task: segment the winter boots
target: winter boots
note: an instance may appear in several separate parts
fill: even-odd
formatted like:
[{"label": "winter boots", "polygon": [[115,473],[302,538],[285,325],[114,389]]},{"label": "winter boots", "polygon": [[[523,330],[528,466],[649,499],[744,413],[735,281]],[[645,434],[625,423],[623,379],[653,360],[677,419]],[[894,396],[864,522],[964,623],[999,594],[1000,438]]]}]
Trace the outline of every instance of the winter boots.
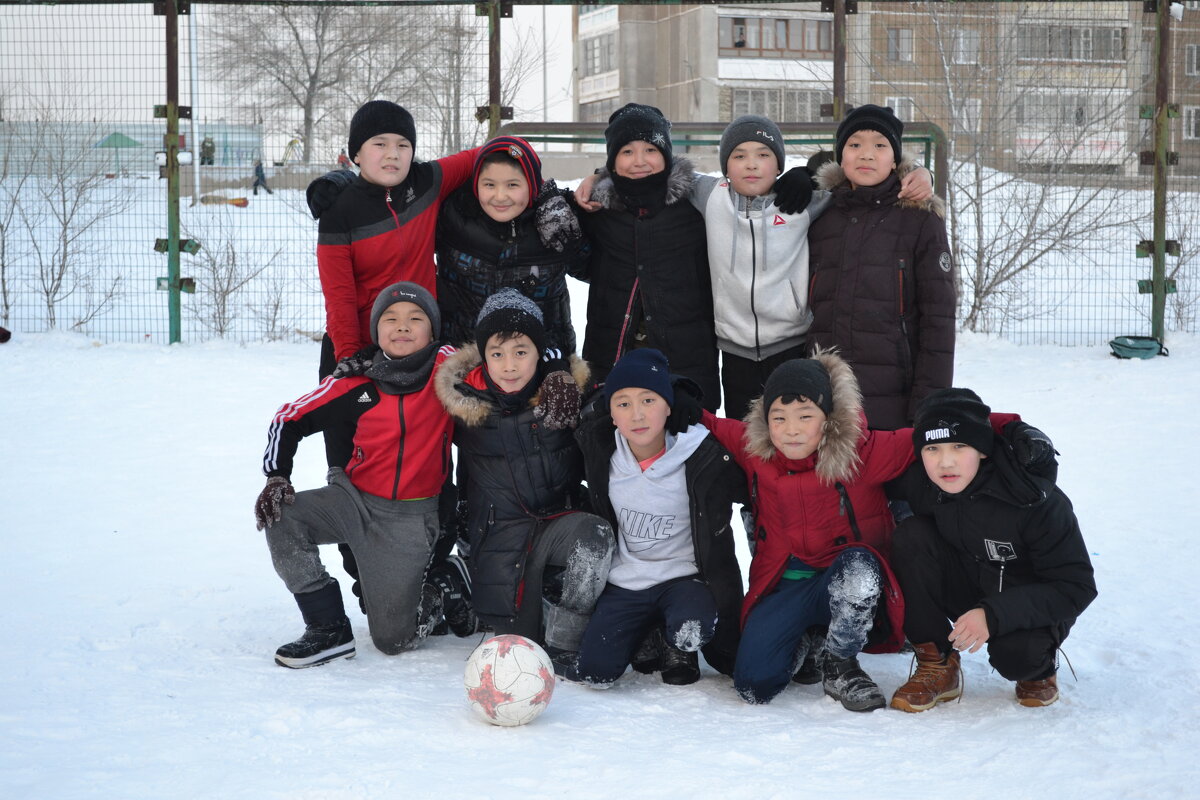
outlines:
[{"label": "winter boots", "polygon": [[859,664],[856,655],[842,660],[825,651],[821,660],[822,681],[825,694],[839,701],[848,711],[867,712],[886,706],[886,702],[878,686],[865,672]]},{"label": "winter boots", "polygon": [[1042,707],[1050,705],[1057,701],[1059,697],[1055,673],[1042,680],[1022,681],[1016,681],[1016,697],[1019,704],[1026,707]]},{"label": "winter boots", "polygon": [[427,580],[441,592],[443,611],[447,625],[452,633],[459,637],[466,637],[476,632],[477,618],[471,602],[471,583],[468,569],[461,556],[453,554],[431,568]]},{"label": "winter boots", "polygon": [[680,686],[696,683],[700,678],[700,673],[697,653],[679,650],[664,640],[661,656],[661,679],[664,684]]},{"label": "winter boots", "polygon": [[[891,707],[906,712],[919,712],[927,710],[939,703],[958,698],[962,695],[962,683],[959,652],[952,650],[944,656],[934,642],[913,644],[916,661],[916,668],[909,680],[896,691],[891,701]],[[1020,697],[1020,684],[1018,684],[1018,697]]]},{"label": "winter boots", "polygon": [[823,676],[819,658],[825,644],[825,629],[820,627],[813,627],[806,632],[801,642],[799,650],[803,651],[803,656],[799,660],[799,664],[792,678],[793,682],[803,685],[814,685],[822,682]]},{"label": "winter boots", "polygon": [[345,614],[340,588],[336,580],[332,580],[329,584],[317,591],[294,595],[306,625],[305,633],[297,640],[282,646],[276,651],[275,662],[281,666],[296,669],[320,665],[339,658],[353,658],[356,652],[352,628]]}]

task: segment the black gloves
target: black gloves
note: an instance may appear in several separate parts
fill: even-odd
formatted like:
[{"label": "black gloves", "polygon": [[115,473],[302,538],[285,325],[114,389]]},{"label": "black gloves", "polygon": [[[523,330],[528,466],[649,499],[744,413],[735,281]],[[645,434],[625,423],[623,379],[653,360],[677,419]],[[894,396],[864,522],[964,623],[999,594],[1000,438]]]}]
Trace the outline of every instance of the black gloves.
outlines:
[{"label": "black gloves", "polygon": [[565,252],[573,242],[578,242],[584,237],[577,217],[560,192],[553,180],[545,180],[535,202],[535,221],[541,243],[559,253]]},{"label": "black gloves", "polygon": [[698,384],[688,378],[672,374],[671,379],[674,401],[671,405],[671,411],[666,424],[666,430],[672,434],[678,435],[694,424],[700,421],[703,408],[702,403],[703,393]]},{"label": "black gloves", "polygon": [[540,401],[534,410],[534,414],[548,430],[561,430],[578,426],[580,414],[580,390],[571,373],[568,360],[561,357],[560,350],[547,350],[544,356],[546,374],[540,388]]},{"label": "black gloves", "polygon": [[1023,421],[1016,421],[1004,426],[1003,435],[1010,446],[1019,464],[1029,473],[1052,480],[1056,479],[1058,463],[1055,457],[1057,453],[1052,442],[1045,433]]},{"label": "black gloves", "polygon": [[288,478],[281,476],[273,476],[268,478],[266,485],[256,500],[255,507],[256,526],[258,530],[263,530],[281,518],[283,504],[293,504],[295,500],[295,491]]},{"label": "black gloves", "polygon": [[375,356],[381,351],[377,345],[369,345],[351,356],[345,357],[338,361],[330,377],[337,379],[352,376],[363,376],[373,364]]},{"label": "black gloves", "polygon": [[306,191],[306,196],[310,212],[314,219],[320,219],[321,215],[331,207],[343,191],[355,177],[355,172],[348,170],[335,170],[326,173],[309,184]]},{"label": "black gloves", "polygon": [[781,212],[788,214],[800,213],[806,209],[811,199],[814,186],[812,173],[805,167],[794,167],[778,177],[771,190],[776,194],[775,203]]}]

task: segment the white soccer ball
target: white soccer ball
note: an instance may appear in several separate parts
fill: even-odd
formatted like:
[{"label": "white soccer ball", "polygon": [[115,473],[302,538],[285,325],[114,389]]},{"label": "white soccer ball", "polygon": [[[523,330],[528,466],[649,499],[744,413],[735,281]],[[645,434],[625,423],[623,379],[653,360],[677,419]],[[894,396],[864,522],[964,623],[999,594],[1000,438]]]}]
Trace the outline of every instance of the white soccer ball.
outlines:
[{"label": "white soccer ball", "polygon": [[464,685],[472,710],[482,719],[492,724],[503,726],[518,726],[530,722],[543,712],[551,699],[555,685],[555,677],[551,660],[538,644],[522,636],[507,634],[487,639],[475,649],[468,659],[464,677]]}]

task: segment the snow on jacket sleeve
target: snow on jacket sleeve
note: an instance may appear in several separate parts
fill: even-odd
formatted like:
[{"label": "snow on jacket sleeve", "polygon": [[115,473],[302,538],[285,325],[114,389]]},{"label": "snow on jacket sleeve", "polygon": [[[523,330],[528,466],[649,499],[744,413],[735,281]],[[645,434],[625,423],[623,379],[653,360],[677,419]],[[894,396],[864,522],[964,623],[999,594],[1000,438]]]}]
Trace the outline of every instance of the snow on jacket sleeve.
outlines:
[{"label": "snow on jacket sleeve", "polygon": [[267,446],[264,454],[263,471],[268,477],[279,476],[290,478],[294,459],[300,440],[309,435],[342,424],[353,424],[357,414],[349,392],[371,381],[364,377],[354,377],[339,379],[327,377],[314,390],[292,402],[285,404],[278,409],[269,428]]},{"label": "snow on jacket sleeve", "polygon": [[1093,570],[1077,520],[1069,500],[1055,488],[1033,513],[1021,535],[1033,566],[1034,581],[1020,585],[1004,586],[1001,591],[989,595],[980,603],[987,613],[992,636],[1004,635],[1013,631],[1052,626],[1078,617],[1097,595]]},{"label": "snow on jacket sleeve", "polygon": [[913,382],[909,400],[908,419],[913,419],[917,406],[933,390],[952,386],[956,325],[956,300],[952,264],[944,220],[935,213],[927,213],[914,252],[915,300],[920,311],[917,335],[917,349],[913,356]]}]

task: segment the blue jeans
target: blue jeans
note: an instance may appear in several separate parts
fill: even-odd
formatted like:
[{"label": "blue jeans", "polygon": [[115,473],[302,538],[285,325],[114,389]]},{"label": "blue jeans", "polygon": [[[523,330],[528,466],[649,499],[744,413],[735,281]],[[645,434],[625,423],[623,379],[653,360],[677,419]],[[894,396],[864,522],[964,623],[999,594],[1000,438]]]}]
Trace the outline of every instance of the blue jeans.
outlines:
[{"label": "blue jeans", "polygon": [[[809,578],[780,580],[776,587],[756,604],[747,617],[737,654],[733,678],[736,690],[749,703],[767,703],[785,689],[804,654],[798,651],[805,633],[812,626],[829,625],[825,651],[834,658],[845,659],[857,654],[865,646],[882,588],[881,566],[875,555],[865,548],[849,547],[842,551],[828,567]],[[787,565],[788,569],[813,569],[793,556]]]}]

